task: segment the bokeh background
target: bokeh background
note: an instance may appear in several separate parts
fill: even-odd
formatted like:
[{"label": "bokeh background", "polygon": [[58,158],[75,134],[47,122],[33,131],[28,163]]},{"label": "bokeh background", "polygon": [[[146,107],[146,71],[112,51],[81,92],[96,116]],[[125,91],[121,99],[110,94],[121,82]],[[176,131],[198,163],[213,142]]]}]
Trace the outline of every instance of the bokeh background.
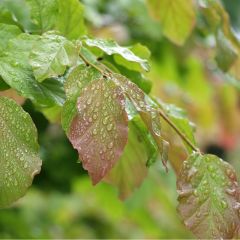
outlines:
[{"label": "bokeh background", "polygon": [[[106,183],[101,183],[93,187],[88,176],[78,161],[78,157],[58,124],[52,124],[40,113],[36,111],[30,101],[26,101],[16,96],[13,92],[5,91],[4,95],[10,95],[22,103],[25,110],[30,113],[38,129],[43,165],[41,173],[36,177],[32,186],[25,197],[21,199],[8,209],[0,210],[0,238],[148,238],[193,238],[180,221],[176,211],[177,202],[176,183],[176,177],[171,165],[167,174],[159,161],[150,168],[148,176],[140,188],[135,191],[125,202],[119,201],[117,190]],[[239,93],[240,87],[237,83],[223,79],[219,73],[215,72],[216,65],[213,61],[213,53],[211,47],[211,36],[206,37],[199,18],[199,23],[191,36],[183,47],[177,47],[162,36],[160,24],[150,17],[144,0],[83,0],[86,14],[86,22],[92,36],[104,38],[112,38],[122,45],[130,45],[140,42],[148,47],[152,53],[151,60],[151,72],[144,76],[152,87],[151,93],[169,103],[173,103],[187,110],[189,117],[196,125],[196,135],[197,141],[202,150],[209,153],[213,153],[232,163],[240,174],[240,97]],[[170,151],[170,157],[180,163],[187,157],[179,138],[165,125],[167,138],[171,144]],[[232,26],[237,33],[240,29],[240,1],[232,0],[226,0],[222,2],[230,15]]]}]

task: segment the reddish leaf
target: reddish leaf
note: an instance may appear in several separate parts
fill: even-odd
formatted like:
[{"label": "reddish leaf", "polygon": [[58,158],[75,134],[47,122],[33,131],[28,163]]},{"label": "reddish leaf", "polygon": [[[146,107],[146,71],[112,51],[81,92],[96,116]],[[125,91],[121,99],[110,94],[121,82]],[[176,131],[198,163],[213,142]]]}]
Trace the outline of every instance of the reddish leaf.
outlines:
[{"label": "reddish leaf", "polygon": [[183,168],[179,176],[177,184],[179,195],[179,204],[178,209],[180,214],[183,219],[185,224],[198,238],[211,239],[232,239],[236,233],[240,223],[240,190],[237,181],[234,169],[227,163],[213,155],[202,155],[195,153],[183,164]]},{"label": "reddish leaf", "polygon": [[127,114],[125,110],[125,100],[120,88],[116,86],[113,82],[103,78],[101,78],[96,81],[91,82],[82,91],[77,103],[78,112],[76,117],[72,121],[69,131],[68,136],[74,147],[78,150],[80,159],[82,160],[83,166],[89,173],[92,179],[93,184],[97,183],[109,172],[120,157],[127,142],[128,130],[128,123]]}]

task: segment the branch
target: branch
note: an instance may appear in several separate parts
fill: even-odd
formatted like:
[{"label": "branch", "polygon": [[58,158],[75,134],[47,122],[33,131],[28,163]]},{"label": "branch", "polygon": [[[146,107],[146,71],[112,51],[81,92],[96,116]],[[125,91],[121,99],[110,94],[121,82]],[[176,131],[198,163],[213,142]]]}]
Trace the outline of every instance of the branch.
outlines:
[{"label": "branch", "polygon": [[184,133],[182,133],[180,129],[176,126],[166,114],[165,114],[159,107],[158,112],[163,119],[170,125],[181,138],[185,143],[191,147],[193,151],[200,152],[200,151],[197,147],[193,145],[191,141],[186,137]]},{"label": "branch", "polygon": [[85,62],[85,64],[89,66],[90,65],[91,66],[97,70],[104,76],[105,76],[105,71],[104,73],[103,69],[100,68],[86,59],[85,56],[83,56],[80,52],[79,54],[80,58]]}]

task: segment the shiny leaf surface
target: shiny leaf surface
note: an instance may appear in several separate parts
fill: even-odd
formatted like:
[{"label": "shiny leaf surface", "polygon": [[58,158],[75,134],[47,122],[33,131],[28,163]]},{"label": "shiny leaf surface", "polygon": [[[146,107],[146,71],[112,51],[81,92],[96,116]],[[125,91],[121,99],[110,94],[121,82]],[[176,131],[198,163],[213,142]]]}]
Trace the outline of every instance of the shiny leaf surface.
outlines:
[{"label": "shiny leaf surface", "polygon": [[187,228],[189,228],[198,238],[213,239],[232,239],[240,220],[240,191],[234,169],[227,163],[213,155],[202,155],[195,153],[184,162],[181,173],[178,177],[177,185],[179,196],[179,203],[178,210]]},{"label": "shiny leaf surface", "polygon": [[32,183],[34,176],[41,170],[41,161],[39,157],[39,147],[37,141],[37,131],[29,115],[25,112],[14,101],[4,97],[0,97],[0,161],[1,165],[0,172],[0,208],[6,207],[24,195],[28,188]]}]

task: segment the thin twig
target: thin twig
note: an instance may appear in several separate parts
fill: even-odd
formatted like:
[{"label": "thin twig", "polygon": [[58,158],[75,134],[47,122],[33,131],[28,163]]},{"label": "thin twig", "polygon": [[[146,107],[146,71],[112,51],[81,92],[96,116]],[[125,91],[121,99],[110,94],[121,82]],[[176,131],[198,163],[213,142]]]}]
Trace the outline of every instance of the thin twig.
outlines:
[{"label": "thin twig", "polygon": [[86,65],[90,65],[91,66],[97,70],[104,76],[105,76],[105,74],[103,70],[103,69],[100,68],[86,59],[80,52],[79,55],[83,61],[84,61]]},{"label": "thin twig", "polygon": [[170,125],[181,138],[184,142],[192,148],[192,150],[197,151],[195,152],[200,152],[200,151],[197,147],[192,144],[192,143],[181,131],[169,118],[159,107],[158,112],[163,119]]}]

